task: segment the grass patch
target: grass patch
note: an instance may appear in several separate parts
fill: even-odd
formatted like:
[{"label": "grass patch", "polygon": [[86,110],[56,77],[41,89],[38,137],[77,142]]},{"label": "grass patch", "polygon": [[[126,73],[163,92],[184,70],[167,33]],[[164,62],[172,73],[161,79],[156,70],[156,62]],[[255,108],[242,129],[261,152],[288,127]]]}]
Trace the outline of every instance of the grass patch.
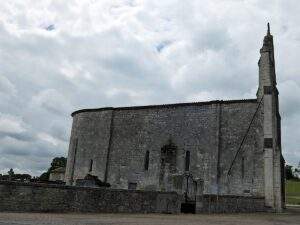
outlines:
[{"label": "grass patch", "polygon": [[300,181],[295,181],[290,180],[286,181],[286,203],[289,204],[296,204],[300,205]]}]

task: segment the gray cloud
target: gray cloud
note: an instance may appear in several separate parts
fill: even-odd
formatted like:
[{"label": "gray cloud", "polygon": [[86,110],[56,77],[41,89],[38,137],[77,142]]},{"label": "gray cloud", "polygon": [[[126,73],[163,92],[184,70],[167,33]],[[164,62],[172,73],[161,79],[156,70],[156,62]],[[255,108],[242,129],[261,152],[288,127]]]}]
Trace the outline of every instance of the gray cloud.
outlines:
[{"label": "gray cloud", "polygon": [[300,134],[300,104],[299,100],[300,88],[300,70],[297,66],[299,57],[300,31],[297,24],[300,7],[296,0],[274,4],[272,0],[264,1],[176,1],[172,0],[159,1],[86,1],[75,0],[59,2],[33,2],[24,1],[2,2],[0,12],[0,66],[0,113],[0,172],[6,172],[11,167],[18,171],[28,172],[37,175],[48,167],[52,157],[67,154],[71,123],[70,113],[76,109],[94,107],[154,104],[193,101],[204,101],[210,99],[222,99],[255,98],[258,79],[257,63],[262,40],[266,30],[266,22],[271,22],[271,30],[274,35],[278,83],[280,98],[282,121],[283,151],[287,162],[296,165],[300,158],[297,140]]}]

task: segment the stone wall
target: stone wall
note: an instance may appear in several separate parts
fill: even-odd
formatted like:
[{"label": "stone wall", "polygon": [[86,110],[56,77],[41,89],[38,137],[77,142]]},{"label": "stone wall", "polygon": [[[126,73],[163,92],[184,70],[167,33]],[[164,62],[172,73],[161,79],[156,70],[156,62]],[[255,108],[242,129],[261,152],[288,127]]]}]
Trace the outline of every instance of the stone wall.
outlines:
[{"label": "stone wall", "polygon": [[[234,195],[241,195],[264,196],[264,185],[263,138],[263,107],[262,105],[246,103],[241,103],[237,104],[224,104],[221,109],[220,116],[221,120],[220,125],[220,148],[219,175],[219,195],[229,194]],[[245,138],[242,146],[233,164],[230,176],[228,172],[231,164],[245,135]],[[253,117],[253,121],[246,136],[245,134]],[[258,110],[256,114],[254,113]]]},{"label": "stone wall", "polygon": [[117,212],[136,213],[178,213],[180,210],[180,203],[179,196],[173,192],[164,192],[122,190],[98,188],[92,188],[43,184],[31,184],[11,182],[0,181],[0,211],[40,212],[74,212],[113,213]]},{"label": "stone wall", "polygon": [[[115,189],[93,188],[55,185],[51,184],[36,184],[0,181],[0,211],[33,212],[78,212],[101,213],[179,213],[183,197],[174,192],[162,192],[148,191],[126,190]],[[204,195],[197,196],[196,213],[223,213],[246,212],[259,212],[266,211],[264,204],[264,198],[260,197],[228,195],[219,196],[215,195]]]},{"label": "stone wall", "polygon": [[[216,104],[182,105],[181,106],[173,105],[162,107],[154,107],[119,109],[115,109],[114,123],[108,175],[108,180],[114,187],[127,188],[129,182],[137,183],[137,188],[153,188],[156,190],[172,190],[164,183],[159,183],[159,179],[161,167],[161,149],[171,141],[173,145],[177,147],[176,160],[176,173],[181,174],[185,172],[185,161],[186,151],[190,151],[190,169],[193,173],[194,177],[201,178],[205,181],[204,191],[210,193],[216,184],[217,162],[217,154],[218,148],[216,135],[217,133],[217,111]],[[146,151],[150,151],[149,158],[149,169],[144,171],[144,163]]]},{"label": "stone wall", "polygon": [[[82,179],[89,173],[96,176],[103,181],[105,179],[105,175],[107,159],[107,155],[109,147],[109,141],[111,132],[112,109],[108,108],[101,110],[88,112],[78,114],[73,117],[73,121],[70,141],[66,171],[65,179],[67,184],[72,184],[77,179]],[[91,164],[91,160],[93,160],[92,170],[90,171]]]},{"label": "stone wall", "polygon": [[[190,154],[190,164],[189,171],[195,179],[203,180],[203,194],[226,194],[264,196],[263,158],[262,117],[261,109],[257,114],[246,138],[243,146],[233,165],[231,176],[226,175],[257,108],[258,104],[257,99],[218,101],[149,106],[81,110],[73,113],[73,124],[66,176],[71,178],[74,140],[78,140],[76,159],[74,170],[74,179],[83,177],[88,173],[98,176],[102,181],[106,176],[108,182],[115,188],[126,189],[132,187],[142,190],[177,191],[176,187],[170,185],[172,176],[168,176],[165,182],[161,183],[161,149],[171,141],[176,148],[176,167],[172,174],[179,175],[185,173],[185,158],[188,150]],[[149,166],[147,170],[144,169],[146,152],[149,152]],[[94,165],[93,170],[89,172],[89,164],[92,158]],[[183,193],[182,189],[177,193]]]},{"label": "stone wall", "polygon": [[216,195],[205,195],[197,197],[196,213],[225,213],[248,212],[262,212],[266,211],[266,209],[264,205],[264,201],[265,201],[263,197],[253,197],[229,195],[218,196]]}]

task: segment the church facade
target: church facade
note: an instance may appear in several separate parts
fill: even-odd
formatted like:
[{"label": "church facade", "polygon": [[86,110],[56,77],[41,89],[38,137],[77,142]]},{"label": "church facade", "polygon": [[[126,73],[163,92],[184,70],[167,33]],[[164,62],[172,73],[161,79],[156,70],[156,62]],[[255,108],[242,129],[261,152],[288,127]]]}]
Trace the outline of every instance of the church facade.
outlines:
[{"label": "church facade", "polygon": [[275,211],[281,211],[284,206],[284,161],[281,150],[281,130],[274,56],[273,38],[269,28],[260,50],[259,69],[259,84],[256,98],[250,99],[224,101],[220,100],[204,102],[109,108],[89,109],[78,110],[72,113],[73,120],[65,179],[67,185],[75,185],[77,179],[82,179],[88,174],[94,175],[103,181],[110,183],[112,188],[121,189],[131,189],[161,191],[174,191],[185,196],[185,201],[191,201],[204,194],[250,196],[261,197],[265,198],[265,207]]}]

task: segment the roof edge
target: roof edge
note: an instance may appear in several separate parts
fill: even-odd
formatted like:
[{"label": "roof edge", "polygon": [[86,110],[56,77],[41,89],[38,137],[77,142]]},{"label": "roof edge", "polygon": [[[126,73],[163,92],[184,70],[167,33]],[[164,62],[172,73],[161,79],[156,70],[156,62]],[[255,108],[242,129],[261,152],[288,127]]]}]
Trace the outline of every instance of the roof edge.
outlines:
[{"label": "roof edge", "polygon": [[154,105],[136,106],[114,107],[107,107],[99,108],[83,109],[74,111],[71,115],[72,117],[77,114],[85,112],[95,112],[99,111],[118,110],[127,110],[138,109],[157,108],[167,108],[185,106],[191,106],[196,105],[200,106],[203,105],[218,104],[222,104],[241,103],[248,102],[257,103],[257,99],[239,99],[235,100],[218,100],[199,102],[177,103],[169,104]]}]

